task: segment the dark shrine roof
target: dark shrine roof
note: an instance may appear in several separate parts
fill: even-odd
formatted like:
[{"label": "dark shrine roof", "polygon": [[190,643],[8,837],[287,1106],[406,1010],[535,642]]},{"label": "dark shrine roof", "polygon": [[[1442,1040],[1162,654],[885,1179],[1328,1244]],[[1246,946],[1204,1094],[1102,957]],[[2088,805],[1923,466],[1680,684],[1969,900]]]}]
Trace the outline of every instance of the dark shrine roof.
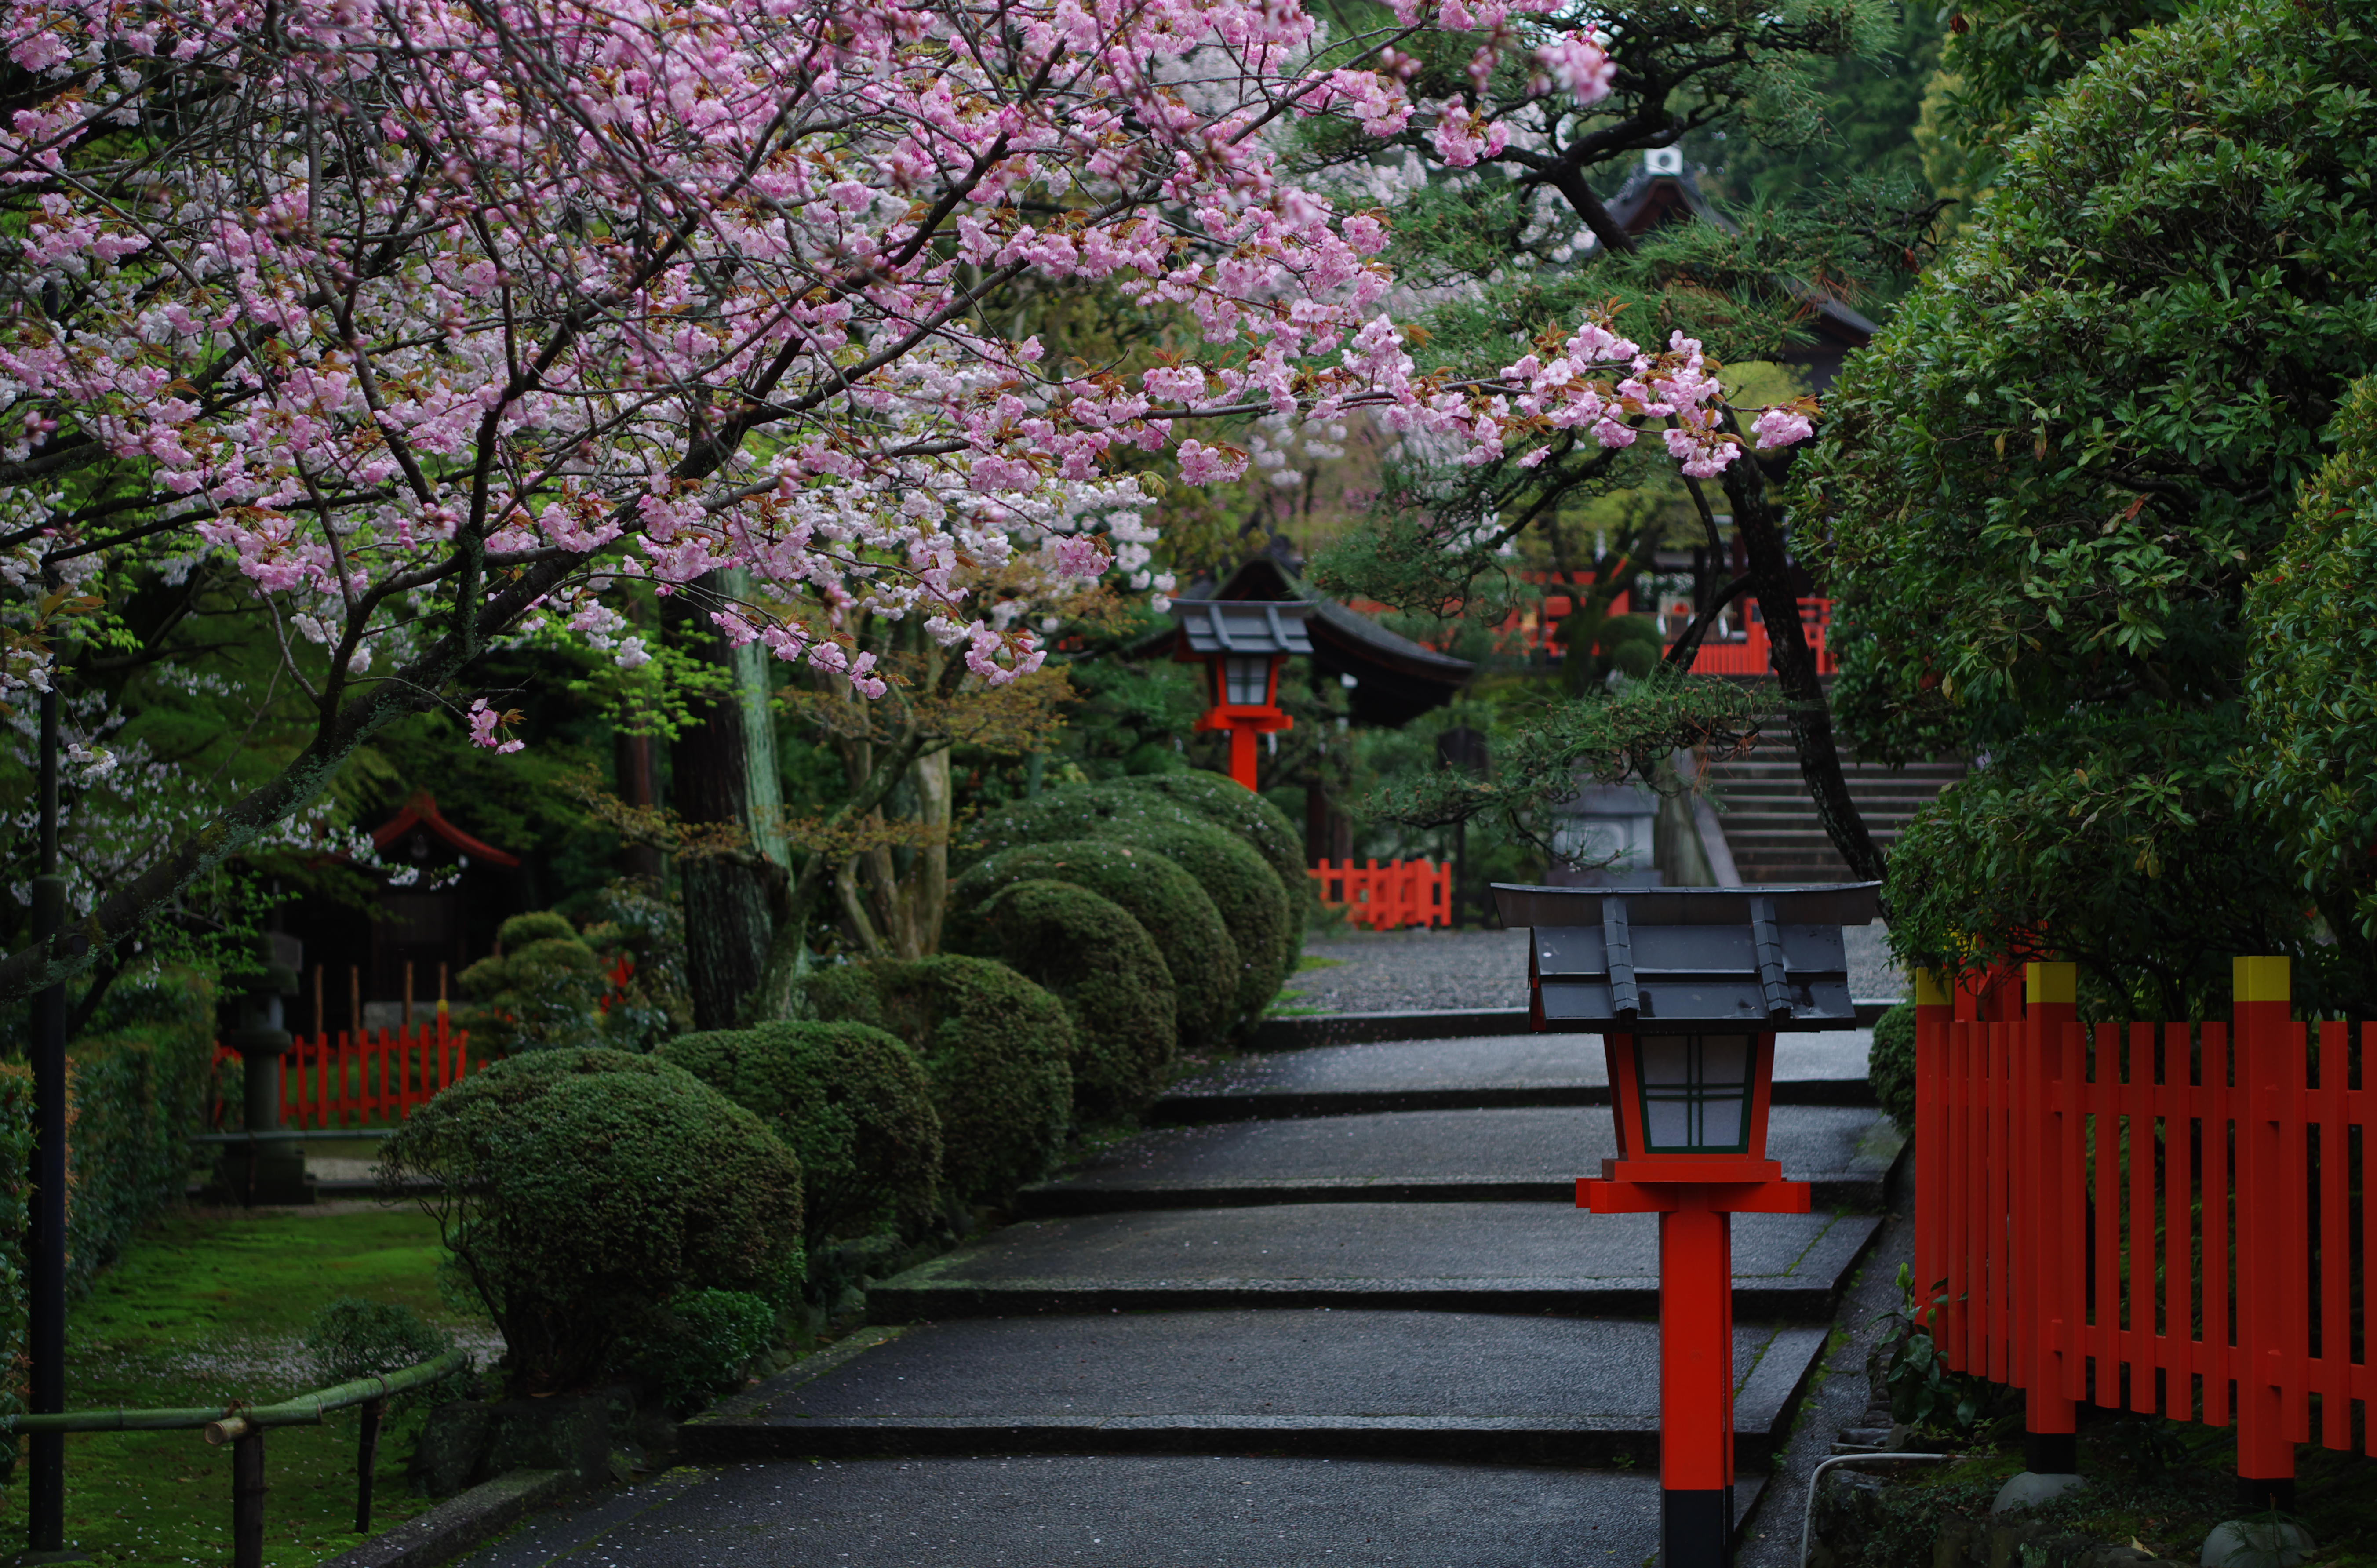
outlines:
[{"label": "dark shrine roof", "polygon": [[424,789],[414,794],[398,814],[372,833],[375,847],[385,850],[419,828],[460,854],[491,865],[508,868],[520,866],[520,857],[491,846],[460,830],[442,816],[432,793]]},{"label": "dark shrine roof", "polygon": [[1356,683],[1348,694],[1356,722],[1395,728],[1446,702],[1466,686],[1475,668],[1470,662],[1439,652],[1392,632],[1364,615],[1311,590],[1273,557],[1260,556],[1243,566],[1214,592],[1212,598],[1228,601],[1298,600],[1313,606],[1303,627],[1310,641],[1314,668],[1324,675],[1353,676]]}]

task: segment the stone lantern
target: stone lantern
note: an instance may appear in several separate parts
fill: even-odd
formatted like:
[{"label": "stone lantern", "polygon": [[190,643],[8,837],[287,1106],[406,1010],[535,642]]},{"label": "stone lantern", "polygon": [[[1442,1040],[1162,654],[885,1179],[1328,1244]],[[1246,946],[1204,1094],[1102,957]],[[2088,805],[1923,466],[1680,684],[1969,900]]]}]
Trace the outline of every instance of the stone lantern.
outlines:
[{"label": "stone lantern", "polygon": [[281,1134],[283,1059],[293,1039],[283,1024],[283,999],[300,990],[303,948],[297,938],[271,932],[260,939],[258,953],[265,965],[230,1001],[237,1024],[221,1035],[221,1044],[241,1055],[244,1083],[244,1123],[248,1138],[224,1145],[221,1171],[221,1186],[243,1204],[308,1205],[316,1200],[306,1178],[302,1141]]}]

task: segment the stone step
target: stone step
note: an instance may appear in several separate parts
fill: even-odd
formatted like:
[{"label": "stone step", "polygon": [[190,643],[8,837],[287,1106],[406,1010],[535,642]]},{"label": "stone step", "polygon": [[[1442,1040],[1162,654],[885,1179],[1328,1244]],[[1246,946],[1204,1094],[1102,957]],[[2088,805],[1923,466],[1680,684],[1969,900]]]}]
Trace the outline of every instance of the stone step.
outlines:
[{"label": "stone step", "polygon": [[[469,1568],[528,1568],[613,1562],[644,1568],[1511,1568],[1515,1564],[1570,1563],[1624,1568],[1651,1561],[1659,1551],[1660,1491],[1657,1472],[1265,1456],[1236,1453],[1184,1456],[1050,1455],[867,1459],[678,1469],[637,1487],[595,1491],[579,1505],[541,1517],[463,1560]],[[1736,1539],[1766,1482],[1744,1473],[1734,1490]]]},{"label": "stone step", "polygon": [[[991,1318],[862,1331],[865,1349],[817,1357],[683,1428],[684,1457],[708,1463],[884,1454],[1065,1452],[1134,1454],[1260,1451],[1295,1455],[1565,1465],[1658,1462],[1659,1330],[1655,1323],[1457,1312],[1304,1309]],[[1734,1343],[1738,1462],[1763,1469],[1827,1335],[1824,1326],[1736,1326]]]},{"label": "stone step", "polygon": [[[1160,1130],[1135,1136],[1020,1194],[1019,1212],[1035,1216],[1177,1208],[1329,1203],[1536,1203],[1572,1206],[1577,1178],[1599,1175],[1603,1160],[1618,1155],[1615,1119],[1607,1109],[1573,1105],[1459,1110],[1416,1110],[1228,1123]],[[1901,1143],[1892,1124],[1874,1108],[1778,1105],[1770,1111],[1767,1151],[1789,1179],[1811,1181],[1815,1208],[1881,1210]]]},{"label": "stone step", "polygon": [[[1150,1108],[1151,1122],[1191,1124],[1422,1110],[1530,1107],[1600,1106],[1608,1104],[1606,1059],[1597,1035],[1546,1034],[1352,1044],[1249,1054],[1214,1071],[1177,1083]],[[1774,1098],[1776,1105],[1874,1105],[1866,1073],[1870,1028],[1781,1036],[1777,1043]]]},{"label": "stone step", "polygon": [[[1421,1203],[1336,1202],[1247,1207],[1132,1211],[1020,1222],[868,1288],[869,1321],[904,1323],[1032,1314],[1276,1307],[1650,1316],[1657,1311],[1657,1215],[1594,1215],[1551,1203],[1443,1202]],[[1879,1227],[1877,1217],[1819,1212],[1806,1215],[1745,1215],[1734,1219],[1735,1311],[1744,1321],[1811,1322],[1828,1318],[1847,1273]]]}]

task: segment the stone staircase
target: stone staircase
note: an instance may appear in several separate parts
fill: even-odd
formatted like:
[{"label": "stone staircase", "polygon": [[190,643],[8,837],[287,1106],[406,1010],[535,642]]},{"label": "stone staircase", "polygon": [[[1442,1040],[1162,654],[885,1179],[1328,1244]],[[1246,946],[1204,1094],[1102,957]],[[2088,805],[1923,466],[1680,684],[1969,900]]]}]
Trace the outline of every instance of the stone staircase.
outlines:
[{"label": "stone staircase", "polygon": [[[1712,765],[1710,780],[1720,822],[1738,871],[1745,883],[1798,883],[1847,880],[1851,875],[1820,822],[1794,751],[1787,742],[1762,748],[1750,757]],[[1966,763],[1953,760],[1915,763],[1901,769],[1850,762],[1845,770],[1851,792],[1871,834],[1886,854],[1915,813],[1967,772]]]}]

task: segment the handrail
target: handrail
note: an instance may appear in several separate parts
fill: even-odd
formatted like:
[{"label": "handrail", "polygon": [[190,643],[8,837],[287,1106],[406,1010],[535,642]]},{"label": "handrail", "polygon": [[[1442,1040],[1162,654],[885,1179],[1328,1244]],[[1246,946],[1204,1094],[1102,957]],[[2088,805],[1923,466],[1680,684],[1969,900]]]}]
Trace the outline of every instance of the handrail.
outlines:
[{"label": "handrail", "polygon": [[469,1368],[470,1353],[459,1349],[392,1373],[372,1375],[269,1406],[244,1406],[237,1405],[193,1407],[128,1408],[0,1417],[0,1435],[38,1431],[70,1432],[206,1429],[208,1442],[220,1445],[251,1430],[272,1427],[321,1423],[328,1413],[434,1383]]}]

